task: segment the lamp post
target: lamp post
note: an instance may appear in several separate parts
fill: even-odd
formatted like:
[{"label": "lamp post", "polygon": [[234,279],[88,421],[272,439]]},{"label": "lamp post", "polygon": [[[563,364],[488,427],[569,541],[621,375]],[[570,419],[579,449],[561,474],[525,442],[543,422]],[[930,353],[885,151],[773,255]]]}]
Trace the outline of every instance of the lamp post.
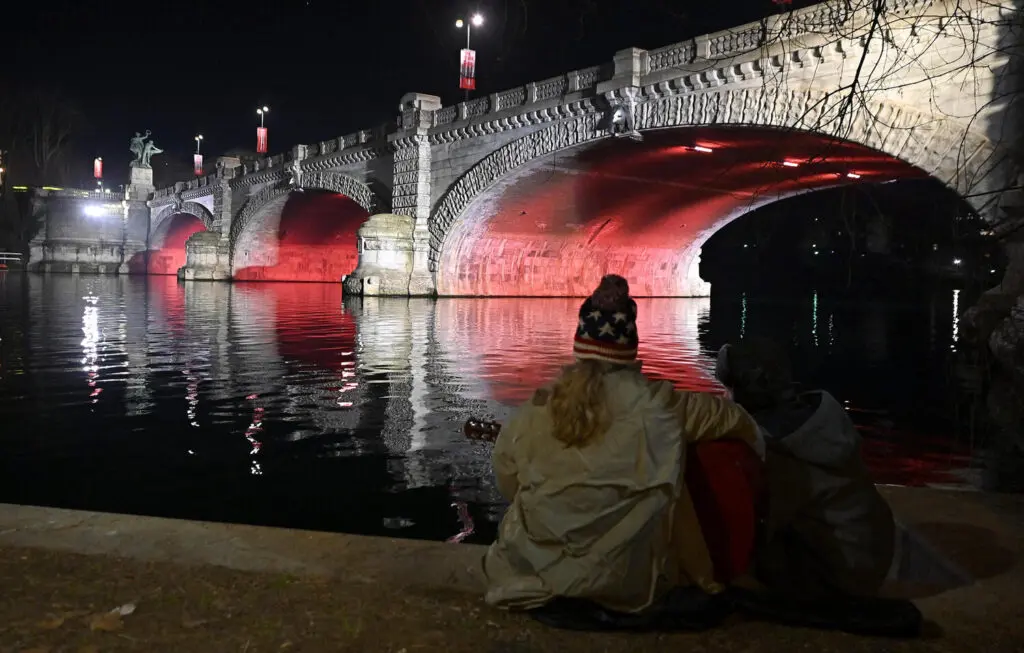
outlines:
[{"label": "lamp post", "polygon": [[268,132],[265,126],[265,117],[268,112],[269,114],[269,107],[264,105],[256,110],[260,118],[260,125],[257,131],[257,153],[265,154],[268,150]]},{"label": "lamp post", "polygon": [[203,158],[201,152],[201,143],[204,138],[202,134],[197,134],[194,138],[196,145],[196,150],[194,156],[194,172],[197,176],[201,176],[203,173]]},{"label": "lamp post", "polygon": [[460,87],[465,90],[465,98],[468,102],[470,89],[475,88],[475,53],[471,48],[471,30],[473,26],[480,27],[484,21],[483,16],[479,13],[474,13],[467,22],[462,19],[457,19],[455,23],[457,29],[461,29],[465,26],[466,34],[466,48],[461,52],[460,71]]}]

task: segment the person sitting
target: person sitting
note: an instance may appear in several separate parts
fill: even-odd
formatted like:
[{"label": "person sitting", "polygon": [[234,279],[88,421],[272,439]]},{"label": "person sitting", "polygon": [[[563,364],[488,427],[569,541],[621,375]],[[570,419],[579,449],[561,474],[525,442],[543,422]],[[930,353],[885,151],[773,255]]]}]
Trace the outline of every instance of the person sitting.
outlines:
[{"label": "person sitting", "polygon": [[482,559],[487,584],[486,601],[493,606],[527,610],[544,606],[557,598],[580,599],[618,613],[640,613],[676,586],[694,587],[711,594],[720,591],[684,479],[687,444],[728,437],[757,446],[757,424],[740,406],[721,396],[676,391],[670,382],[654,382],[643,375],[637,356],[636,302],[630,298],[626,279],[609,274],[580,308],[573,348],[575,360],[550,384],[537,390],[502,428],[495,443],[493,461],[498,489],[511,503],[499,526],[497,538]]},{"label": "person sitting", "polygon": [[757,580],[776,592],[807,597],[875,596],[887,575],[894,556],[896,529],[892,511],[876,488],[862,458],[860,437],[847,413],[834,397],[824,390],[796,392],[788,358],[773,341],[751,337],[736,344],[723,346],[717,357],[716,375],[737,402],[757,420],[766,440],[767,513],[762,538],[755,554],[754,568]]}]

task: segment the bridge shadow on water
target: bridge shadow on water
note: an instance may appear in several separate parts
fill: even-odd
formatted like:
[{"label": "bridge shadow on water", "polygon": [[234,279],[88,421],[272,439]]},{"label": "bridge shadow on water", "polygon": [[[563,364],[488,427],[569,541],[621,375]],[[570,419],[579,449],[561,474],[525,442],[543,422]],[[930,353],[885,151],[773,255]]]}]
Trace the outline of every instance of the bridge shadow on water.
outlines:
[{"label": "bridge shadow on water", "polygon": [[[512,407],[569,361],[578,299],[346,299],[337,284],[180,283],[170,277],[19,276],[0,291],[0,420],[0,501],[328,530],[439,539],[475,529],[469,541],[487,541],[503,505],[492,483],[488,446],[463,440],[460,426],[470,415],[506,419]],[[640,299],[641,356],[648,373],[690,390],[715,391],[713,353],[723,342],[754,331],[790,344],[801,378],[829,389],[846,404],[865,434],[867,455],[881,482],[907,484],[963,484],[970,452],[955,443],[949,424],[939,419],[948,396],[941,370],[953,328],[949,293],[941,290],[924,303],[836,303],[825,297],[754,298],[738,293],[707,299]]]}]

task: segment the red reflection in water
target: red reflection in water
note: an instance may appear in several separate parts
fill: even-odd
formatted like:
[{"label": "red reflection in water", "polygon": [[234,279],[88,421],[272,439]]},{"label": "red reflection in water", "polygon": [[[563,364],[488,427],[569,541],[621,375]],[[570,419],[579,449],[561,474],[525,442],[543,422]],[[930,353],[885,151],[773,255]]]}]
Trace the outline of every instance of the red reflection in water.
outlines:
[{"label": "red reflection in water", "polygon": [[[563,364],[570,363],[573,331],[580,302],[576,299],[494,299],[446,299],[418,304],[418,310],[433,311],[434,320],[429,347],[437,352],[427,362],[443,381],[424,388],[442,404],[465,405],[474,398],[511,406],[527,400],[534,389],[551,380]],[[258,301],[238,302],[230,312],[226,305],[185,301],[189,288],[164,277],[151,280],[157,310],[151,318],[185,341],[190,337],[189,321],[194,310],[210,311],[244,329],[269,317],[273,322],[277,354],[284,359],[338,374],[338,406],[369,410],[347,392],[355,387],[358,323],[373,331],[388,325],[394,347],[400,350],[415,333],[395,327],[408,318],[409,305],[404,302],[382,302],[371,316],[356,304],[352,313],[343,306],[340,286],[332,284],[233,284],[232,303],[243,293]],[[644,371],[653,378],[669,380],[681,390],[722,392],[713,375],[713,356],[699,350],[699,330],[711,303],[706,299],[640,299],[638,327],[641,339],[640,352]],[[877,417],[851,410],[851,415],[864,437],[864,457],[878,482],[919,486],[931,484],[965,484],[959,470],[970,469],[969,452],[944,437],[930,437],[876,425]],[[254,449],[253,474],[258,474],[259,434],[267,417],[254,394],[244,408],[253,415],[245,436]],[[455,505],[463,533],[473,528],[472,520],[459,504]],[[254,304],[260,306],[260,315],[246,315],[240,307]]]},{"label": "red reflection in water", "polygon": [[147,273],[157,275],[176,275],[179,268],[183,267],[186,262],[186,241],[195,233],[206,229],[201,220],[189,214],[176,214],[162,223],[153,237],[152,244],[153,248],[149,253]]},{"label": "red reflection in water", "polygon": [[[919,486],[939,484],[963,485],[966,479],[956,471],[969,469],[971,465],[971,452],[967,447],[948,438],[931,437],[890,428],[883,428],[869,424],[859,423],[857,427],[863,437],[863,455],[876,483]],[[857,423],[860,417],[854,412],[851,416]]]},{"label": "red reflection in water", "polygon": [[[458,355],[460,363],[477,371],[477,377],[486,384],[489,397],[503,404],[516,404],[529,398],[533,390],[554,378],[562,366],[572,362],[572,343],[579,305],[577,299],[543,300],[496,298],[492,299],[442,300],[437,303],[436,332],[445,334],[445,340],[460,344],[450,355]],[[722,388],[714,379],[712,358],[699,352],[698,325],[711,306],[708,299],[673,300],[665,299],[639,299],[638,307],[639,356],[646,374],[652,378],[671,381],[676,387],[687,390],[721,392]]]},{"label": "red reflection in water", "polygon": [[[889,156],[850,143],[828,143],[817,135],[750,129],[699,129],[648,133],[642,143],[624,141],[602,142],[579,154],[562,156],[539,164],[508,184],[499,184],[468,207],[444,243],[438,274],[440,294],[488,296],[586,296],[606,272],[627,275],[636,296],[676,296],[694,294],[700,245],[717,229],[741,214],[782,197],[851,182],[858,183],[924,176],[923,172]],[[693,152],[689,146],[697,135],[714,153]],[[804,161],[795,169],[781,166],[782,159]],[[845,175],[852,170],[860,176],[855,182]]]},{"label": "red reflection in water", "polygon": [[[291,193],[281,213],[276,242],[260,241],[270,248],[276,248],[276,256],[272,252],[268,264],[242,267],[235,272],[236,280],[340,282],[342,277],[354,271],[358,263],[356,232],[370,214],[349,197],[336,194],[307,191]],[[257,223],[250,228],[267,228]]]},{"label": "red reflection in water", "polygon": [[285,358],[307,363],[324,370],[346,370],[354,367],[357,329],[353,315],[343,307],[341,285],[281,284],[245,286],[246,292],[255,292],[276,307],[276,329],[280,352]]}]

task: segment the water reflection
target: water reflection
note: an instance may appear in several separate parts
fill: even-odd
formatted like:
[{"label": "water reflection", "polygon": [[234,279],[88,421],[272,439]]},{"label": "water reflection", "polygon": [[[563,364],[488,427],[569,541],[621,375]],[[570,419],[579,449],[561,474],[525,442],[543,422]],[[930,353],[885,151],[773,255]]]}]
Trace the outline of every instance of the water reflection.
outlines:
[{"label": "water reflection", "polygon": [[99,396],[102,392],[102,388],[96,387],[99,374],[99,342],[101,337],[99,328],[98,297],[90,295],[82,298],[86,302],[82,320],[83,324],[82,329],[84,337],[81,343],[84,356],[82,360],[83,369],[86,373],[86,382],[91,391],[89,396],[93,404],[97,402]]},{"label": "water reflection", "polygon": [[[460,425],[470,416],[506,420],[510,409],[569,363],[578,299],[428,299],[342,298],[339,286],[324,284],[181,284],[169,278],[33,277],[24,278],[28,300],[21,302],[21,283],[0,294],[0,370],[21,359],[28,374],[0,376],[0,419],[20,426],[0,436],[0,500],[373,533],[391,532],[456,541],[487,539],[502,504],[491,479],[489,446],[463,439]],[[946,482],[963,463],[929,423],[902,409],[945,401],[942,387],[927,384],[942,375],[920,372],[943,362],[922,332],[936,328],[932,313],[913,319],[880,301],[849,306],[817,293],[794,300],[752,299],[745,293],[735,298],[701,299],[639,300],[640,355],[649,374],[692,390],[720,391],[713,377],[714,353],[723,342],[752,333],[793,341],[799,377],[826,386],[855,410],[855,419],[870,432],[868,456],[885,481]],[[828,348],[819,346],[819,316],[828,315]],[[890,338],[896,339],[906,367],[890,362]],[[23,331],[37,337],[15,341],[9,334]],[[80,395],[83,381],[91,389],[88,399]],[[40,470],[47,470],[47,484],[38,483]],[[916,428],[929,435],[910,437]],[[69,334],[81,333],[70,347]]]},{"label": "water reflection", "polygon": [[959,298],[960,290],[955,288],[952,292],[952,338],[951,349],[954,353],[957,347],[959,332],[960,309],[959,302]]}]

